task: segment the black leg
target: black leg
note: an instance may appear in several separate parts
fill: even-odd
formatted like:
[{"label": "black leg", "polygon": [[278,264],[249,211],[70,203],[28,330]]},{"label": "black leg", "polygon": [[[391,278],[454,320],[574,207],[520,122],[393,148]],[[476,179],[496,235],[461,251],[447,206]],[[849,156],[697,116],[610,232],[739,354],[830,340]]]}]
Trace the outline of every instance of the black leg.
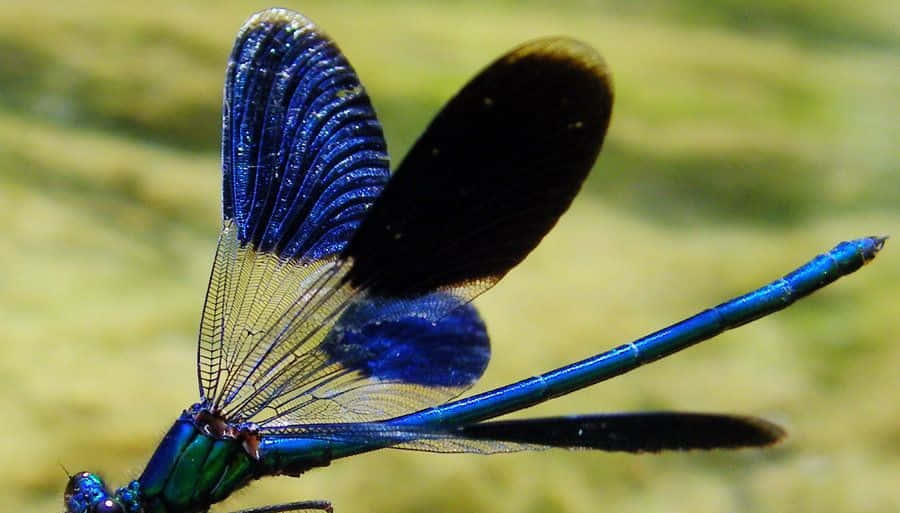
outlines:
[{"label": "black leg", "polygon": [[265,506],[257,508],[248,509],[232,512],[233,513],[299,513],[303,511],[322,511],[326,513],[334,513],[330,502],[323,500],[313,500],[311,501],[304,501],[274,505]]}]

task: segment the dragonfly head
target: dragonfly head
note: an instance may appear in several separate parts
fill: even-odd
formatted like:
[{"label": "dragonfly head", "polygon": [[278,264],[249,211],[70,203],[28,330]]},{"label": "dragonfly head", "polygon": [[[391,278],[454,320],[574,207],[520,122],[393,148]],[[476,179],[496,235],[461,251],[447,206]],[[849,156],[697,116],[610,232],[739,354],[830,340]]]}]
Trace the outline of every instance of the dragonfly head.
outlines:
[{"label": "dragonfly head", "polygon": [[95,474],[84,471],[70,476],[65,492],[64,501],[66,508],[66,513],[125,513],[126,510],[116,497],[113,497],[104,484],[101,478]]}]

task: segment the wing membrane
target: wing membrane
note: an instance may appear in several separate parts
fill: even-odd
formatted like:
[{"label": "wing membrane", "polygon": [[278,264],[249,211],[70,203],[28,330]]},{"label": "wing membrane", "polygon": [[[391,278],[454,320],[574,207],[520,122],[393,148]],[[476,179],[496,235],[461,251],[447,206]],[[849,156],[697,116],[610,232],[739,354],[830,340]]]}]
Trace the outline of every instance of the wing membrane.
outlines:
[{"label": "wing membrane", "polygon": [[328,258],[341,250],[388,177],[388,159],[381,129],[365,92],[354,71],[333,42],[300,14],[274,8],[251,17],[239,33],[226,73],[223,115],[223,217],[235,220],[240,242],[281,257],[309,260]]},{"label": "wing membrane", "polygon": [[497,60],[468,83],[435,118],[402,163],[343,253],[355,261],[346,279],[386,296],[414,295],[438,288],[477,283],[476,289],[486,289],[522,260],[538,243],[568,207],[598,156],[613,107],[611,86],[603,59],[588,46],[570,39],[550,38],[523,45]]},{"label": "wing membrane", "polygon": [[228,222],[221,236],[208,291],[201,329],[200,378],[210,392],[205,396],[214,408],[233,412],[234,418],[247,419],[262,408],[267,398],[281,390],[285,376],[303,375],[306,380],[313,381],[323,373],[327,373],[326,356],[316,350],[343,310],[357,292],[347,287],[337,286],[343,271],[337,260],[327,260],[305,263],[280,258],[273,254],[259,252],[249,246],[240,246],[236,227]]},{"label": "wing membrane", "polygon": [[349,265],[338,256],[387,178],[387,158],[379,124],[355,74],[333,43],[301,15],[274,8],[252,17],[240,31],[227,71],[223,129],[223,224],[201,322],[198,362],[201,399],[234,422],[255,419],[264,425],[316,420],[374,420],[436,404],[461,393],[481,375],[489,359],[489,346],[483,323],[466,299],[450,293],[434,293],[412,298],[378,298],[342,279]]},{"label": "wing membrane", "polygon": [[582,449],[638,453],[671,450],[708,450],[766,446],[776,443],[785,436],[784,430],[771,422],[754,417],[720,414],[673,412],[639,412],[584,415],[484,422],[451,429],[431,426],[413,426],[397,425],[390,422],[354,424],[328,424],[266,429],[266,434],[272,436],[300,436],[353,444],[364,444],[427,452],[488,454],[553,448]]},{"label": "wing membrane", "polygon": [[[585,45],[567,39],[546,39],[517,48],[475,77],[436,117],[382,193],[388,175],[384,139],[367,96],[349,64],[333,43],[305,18],[289,11],[274,9],[254,15],[241,29],[227,70],[223,116],[223,225],[201,324],[198,360],[201,399],[231,421],[255,420],[265,429],[282,430],[309,423],[378,421],[440,403],[460,394],[481,377],[490,356],[485,326],[467,301],[497,281],[538,243],[569,205],[598,154],[610,115],[612,94],[602,59]],[[493,444],[464,437],[466,444]]]},{"label": "wing membrane", "polygon": [[271,416],[259,418],[258,423],[265,427],[324,418],[361,421],[386,418],[443,402],[466,390],[481,376],[489,360],[489,341],[483,324],[474,308],[457,297],[441,292],[406,300],[358,299],[349,306],[315,350],[315,358],[307,354],[301,362],[286,366],[278,385],[256,395],[257,400],[267,398],[266,406],[271,412]]},{"label": "wing membrane", "polygon": [[202,399],[219,408],[240,404],[239,410],[253,410],[252,396],[275,382],[270,378],[309,355],[312,367],[318,357],[313,350],[357,291],[331,281],[344,273],[337,257],[389,176],[386,149],[381,130],[366,94],[355,73],[334,43],[301,14],[274,8],[251,17],[240,30],[226,72],[223,114],[223,225],[204,308],[198,352],[198,371]]},{"label": "wing membrane", "polygon": [[[470,387],[482,374],[489,359],[489,343],[485,328],[475,309],[459,297],[440,292],[409,299],[374,299],[346,285],[338,285],[344,269],[332,260],[308,264],[280,259],[237,244],[235,228],[226,229],[220,247],[220,255],[236,247],[237,260],[250,263],[260,273],[252,309],[229,308],[229,297],[219,300],[217,290],[228,290],[228,286],[211,286],[206,305],[222,305],[221,310],[247,314],[222,317],[225,321],[203,331],[218,329],[226,343],[218,360],[223,363],[214,378],[221,383],[211,406],[233,421],[254,419],[261,425],[282,425],[300,421],[357,420],[382,419],[446,401]],[[212,285],[227,271],[213,273]],[[227,257],[216,259],[226,265],[233,261]],[[209,313],[203,320],[220,318]]]},{"label": "wing membrane", "polygon": [[608,451],[641,452],[657,452],[665,450],[702,450],[772,445],[786,434],[779,426],[759,418],[732,415],[674,412],[639,412],[485,422],[466,426],[460,430],[461,438],[476,440],[497,440],[507,442],[576,449],[594,449]]}]

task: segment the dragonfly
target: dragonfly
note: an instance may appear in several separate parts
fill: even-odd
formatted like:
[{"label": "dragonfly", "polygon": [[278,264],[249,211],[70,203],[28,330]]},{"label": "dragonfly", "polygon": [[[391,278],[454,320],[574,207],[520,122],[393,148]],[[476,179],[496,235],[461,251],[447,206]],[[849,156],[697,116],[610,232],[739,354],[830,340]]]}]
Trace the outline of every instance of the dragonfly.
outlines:
[{"label": "dragonfly", "polygon": [[[67,513],[202,513],[253,481],[271,475],[297,476],[340,458],[386,448],[445,453],[495,453],[553,448],[638,452],[768,446],[782,438],[785,431],[767,420],[742,415],[661,411],[592,414],[510,420],[491,420],[606,380],[781,309],[873,260],[886,238],[868,237],[844,242],[771,283],[643,337],[575,363],[480,394],[459,398],[485,372],[491,350],[484,322],[471,302],[525,258],[568,208],[598,156],[612,113],[613,93],[609,71],[602,57],[585,43],[562,37],[539,39],[513,49],[480,72],[445,105],[391,175],[383,133],[369,99],[354,70],[333,41],[304,16],[281,8],[255,13],[239,31],[226,70],[222,127],[223,219],[200,322],[197,361],[199,399],[177,417],[138,478],[112,492],[95,472],[71,474],[63,497]],[[332,511],[329,501],[317,500],[257,507],[237,513]]]}]

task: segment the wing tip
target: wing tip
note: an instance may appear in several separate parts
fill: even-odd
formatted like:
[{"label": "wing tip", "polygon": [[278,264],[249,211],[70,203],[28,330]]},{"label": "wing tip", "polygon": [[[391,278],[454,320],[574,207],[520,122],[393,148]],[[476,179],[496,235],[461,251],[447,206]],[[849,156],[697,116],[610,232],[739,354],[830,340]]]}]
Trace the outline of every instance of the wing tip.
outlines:
[{"label": "wing tip", "polygon": [[515,61],[527,55],[538,54],[563,58],[582,63],[586,68],[598,70],[604,75],[608,75],[609,71],[604,58],[593,46],[581,40],[572,37],[556,35],[537,38],[523,43],[506,54],[505,58],[511,61]]},{"label": "wing tip", "polygon": [[244,23],[238,31],[238,39],[242,39],[245,34],[255,29],[261,25],[268,23],[279,25],[288,26],[295,30],[300,29],[317,29],[315,24],[301,13],[285,8],[270,8],[256,12],[251,15]]},{"label": "wing tip", "polygon": [[510,64],[528,57],[537,56],[554,59],[576,67],[598,79],[607,90],[611,100],[614,91],[612,77],[610,69],[601,53],[588,43],[568,36],[548,36],[527,42],[515,48],[501,58]]},{"label": "wing tip", "polygon": [[749,417],[745,416],[740,418],[754,433],[755,437],[749,440],[750,443],[742,447],[762,447],[775,445],[782,442],[787,437],[787,431],[779,425],[775,423],[759,417]]}]

